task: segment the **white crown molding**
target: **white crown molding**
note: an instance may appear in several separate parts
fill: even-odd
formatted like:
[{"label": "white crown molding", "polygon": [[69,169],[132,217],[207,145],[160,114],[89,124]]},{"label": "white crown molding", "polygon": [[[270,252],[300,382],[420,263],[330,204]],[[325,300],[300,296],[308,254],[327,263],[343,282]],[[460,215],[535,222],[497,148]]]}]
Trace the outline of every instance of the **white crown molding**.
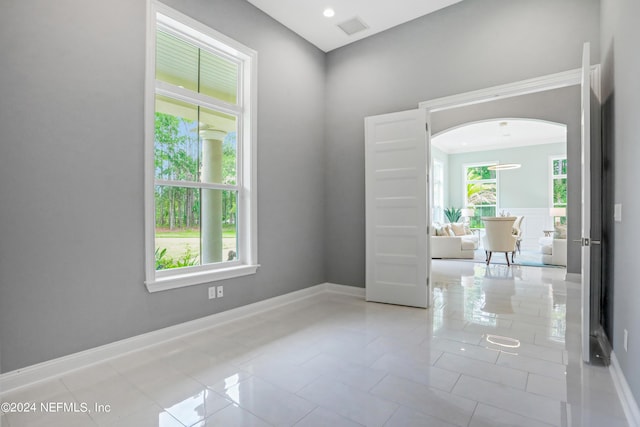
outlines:
[{"label": "white crown molding", "polygon": [[611,365],[609,366],[609,370],[623,409],[628,422],[631,427],[640,427],[640,410],[626,379],[617,359],[615,352],[611,351]]},{"label": "white crown molding", "polygon": [[[420,108],[426,109],[432,112],[481,103],[485,102],[561,88],[580,84],[581,69],[580,68],[506,84],[434,99],[418,103]],[[599,80],[600,70],[600,64],[591,66],[592,79],[592,85],[596,93],[599,94],[600,88]],[[595,85],[593,80],[598,81]]]},{"label": "white crown molding", "polygon": [[199,332],[206,329],[219,326],[260,313],[275,309],[308,298],[325,293],[330,293],[364,298],[364,288],[360,288],[330,283],[323,283],[300,290],[201,318],[118,341],[16,370],[0,374],[0,395],[80,369],[103,362],[136,351]]}]

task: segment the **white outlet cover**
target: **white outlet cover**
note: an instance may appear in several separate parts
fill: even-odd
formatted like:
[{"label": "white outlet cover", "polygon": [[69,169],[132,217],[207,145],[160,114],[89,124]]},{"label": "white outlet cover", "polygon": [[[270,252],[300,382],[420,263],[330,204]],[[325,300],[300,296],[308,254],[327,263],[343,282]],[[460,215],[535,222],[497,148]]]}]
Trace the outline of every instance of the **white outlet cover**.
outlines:
[{"label": "white outlet cover", "polygon": [[620,203],[614,205],[614,221],[616,222],[620,222],[622,221],[621,217],[622,209],[622,204]]},{"label": "white outlet cover", "polygon": [[216,287],[209,287],[208,290],[208,297],[209,299],[213,299],[216,298]]},{"label": "white outlet cover", "polygon": [[218,286],[217,289],[217,297],[219,298],[223,297],[224,293],[223,295],[223,286]]}]

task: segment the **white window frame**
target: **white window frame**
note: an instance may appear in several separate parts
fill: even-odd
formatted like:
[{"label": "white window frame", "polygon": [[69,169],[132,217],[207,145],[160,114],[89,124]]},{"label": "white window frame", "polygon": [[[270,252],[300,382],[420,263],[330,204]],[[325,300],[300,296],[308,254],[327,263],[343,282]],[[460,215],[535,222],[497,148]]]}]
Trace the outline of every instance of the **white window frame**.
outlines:
[{"label": "white window frame", "polygon": [[[254,274],[259,266],[257,256],[257,136],[257,52],[195,20],[155,0],[148,2],[145,97],[145,284],[149,292],[153,292],[200,284]],[[155,185],[163,183],[155,179],[154,154],[155,126],[155,95],[170,94],[174,98],[190,102],[195,98],[203,98],[204,104],[217,110],[230,113],[238,117],[237,147],[238,153],[237,180],[238,184],[237,219],[238,253],[239,259],[235,261],[156,271],[155,258],[155,202],[154,191]],[[205,46],[239,63],[238,100],[236,105],[212,99],[155,79],[155,60],[156,32],[159,26],[199,46]],[[227,189],[224,184],[207,184],[208,188]]]},{"label": "white window frame", "polygon": [[[567,174],[563,174],[555,175],[554,173],[554,169],[553,165],[554,161],[559,160],[567,160],[567,155],[553,155],[549,157],[549,207],[551,208],[555,207],[554,204],[554,180],[557,179],[567,178]],[[565,203],[565,209],[567,206]]]},{"label": "white window frame", "polygon": [[[497,165],[500,162],[496,161],[483,161],[485,162],[466,163],[462,165],[462,173],[463,177],[462,181],[463,185],[463,202],[464,200],[463,208],[467,208],[470,206],[468,198],[467,190],[467,186],[469,182],[481,182],[479,181],[467,181],[467,169],[472,167]],[[484,182],[491,182],[495,181],[496,185],[496,203],[495,208],[497,217],[499,210],[499,191],[500,193],[499,184],[499,179],[500,171],[496,171],[496,176],[495,180],[481,180]]]},{"label": "white window frame", "polygon": [[444,222],[444,216],[443,211],[445,207],[444,204],[444,164],[442,161],[434,159],[433,164],[433,203],[432,218],[434,222]]}]

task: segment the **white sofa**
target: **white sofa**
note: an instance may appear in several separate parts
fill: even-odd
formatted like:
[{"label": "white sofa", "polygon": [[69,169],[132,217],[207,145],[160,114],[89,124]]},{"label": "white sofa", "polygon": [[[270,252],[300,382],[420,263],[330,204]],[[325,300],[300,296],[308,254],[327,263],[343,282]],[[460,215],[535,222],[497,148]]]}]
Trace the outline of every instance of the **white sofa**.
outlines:
[{"label": "white sofa", "polygon": [[551,237],[544,237],[539,240],[542,255],[542,260],[543,264],[566,266],[567,262],[567,239],[559,239]]},{"label": "white sofa", "polygon": [[474,252],[478,247],[479,241],[478,237],[465,227],[456,227],[457,235],[450,229],[449,224],[442,225],[438,224],[434,224],[432,228],[431,238],[431,258],[474,259]]}]

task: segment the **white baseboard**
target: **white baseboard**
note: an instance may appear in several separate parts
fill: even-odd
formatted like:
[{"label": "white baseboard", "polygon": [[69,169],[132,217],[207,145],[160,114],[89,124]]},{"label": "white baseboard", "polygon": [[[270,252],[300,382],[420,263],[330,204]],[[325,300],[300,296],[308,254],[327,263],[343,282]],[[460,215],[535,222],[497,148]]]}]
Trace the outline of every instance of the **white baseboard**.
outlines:
[{"label": "white baseboard", "polygon": [[359,288],[329,283],[324,283],[300,290],[187,322],[150,332],[90,349],[58,358],[20,369],[0,374],[0,395],[43,381],[60,376],[66,373],[93,365],[104,362],[110,359],[188,335],[267,311],[317,295],[328,292],[355,296],[364,298],[364,288]]},{"label": "white baseboard", "polygon": [[365,298],[365,288],[355,287],[336,284],[330,283],[325,284],[327,291],[335,293],[348,295],[357,297],[361,298]]},{"label": "white baseboard", "polygon": [[640,427],[640,410],[623,373],[613,350],[611,353],[611,362],[609,369],[611,376],[621,403],[628,422],[631,427]]},{"label": "white baseboard", "polygon": [[582,278],[580,273],[566,273],[565,276],[565,281],[568,281],[576,283],[581,283]]}]

